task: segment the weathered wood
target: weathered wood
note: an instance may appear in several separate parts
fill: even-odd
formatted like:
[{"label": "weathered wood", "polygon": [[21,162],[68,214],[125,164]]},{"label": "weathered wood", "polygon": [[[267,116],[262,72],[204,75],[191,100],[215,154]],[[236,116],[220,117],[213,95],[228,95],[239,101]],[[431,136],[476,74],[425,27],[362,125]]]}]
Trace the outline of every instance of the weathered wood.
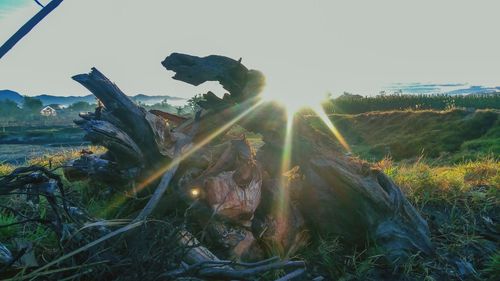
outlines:
[{"label": "weathered wood", "polygon": [[[230,140],[221,153],[213,156],[214,162],[209,166],[197,177],[189,181],[183,181],[181,187],[185,197],[193,197],[206,207],[199,210],[199,214],[209,209],[208,215],[194,215],[209,235],[210,240],[219,246],[229,257],[239,259],[243,258],[250,259],[261,259],[262,251],[258,249],[256,238],[250,230],[255,211],[261,201],[261,193],[262,177],[260,168],[255,161],[255,154],[246,139]],[[200,205],[194,205],[191,209],[196,209]],[[196,194],[192,194],[193,190]]]},{"label": "weathered wood", "polygon": [[298,269],[293,271],[280,278],[279,278],[274,281],[285,281],[298,280],[296,279],[302,276],[305,275],[306,272],[305,269],[300,268]]},{"label": "weathered wood", "polygon": [[208,81],[218,81],[229,93],[224,94],[222,99],[217,97],[214,93],[210,92],[203,95],[203,99],[198,102],[201,107],[207,110],[212,110],[219,114],[225,109],[232,107],[232,111],[236,110],[239,104],[245,104],[239,109],[243,110],[250,107],[258,101],[258,96],[262,91],[265,84],[265,77],[260,71],[248,69],[238,61],[222,56],[213,55],[205,57],[200,57],[177,53],[172,53],[161,63],[167,70],[171,70],[175,72],[173,79],[179,80],[194,85],[199,85]]},{"label": "weathered wood", "polygon": [[[138,107],[125,96],[116,86],[95,69],[89,74],[76,76],[75,80],[79,81],[101,99],[105,108],[94,115],[86,116],[87,122],[108,113],[107,121],[130,137],[143,154],[146,165],[153,168],[162,159],[171,160],[178,155],[170,150],[187,139],[196,144],[208,145],[207,138],[212,140],[214,131],[220,133],[230,128],[226,124],[253,106],[258,105],[252,114],[248,114],[238,123],[248,130],[261,134],[265,143],[259,150],[256,159],[234,148],[207,166],[195,167],[203,170],[194,181],[191,176],[180,175],[173,177],[175,169],[164,175],[164,187],[176,178],[183,183],[185,191],[194,186],[201,187],[205,197],[201,200],[213,212],[231,224],[226,224],[222,219],[212,233],[223,232],[225,227],[240,227],[244,238],[232,246],[236,253],[252,244],[249,238],[274,240],[284,248],[295,247],[303,228],[308,228],[313,235],[335,234],[343,238],[349,245],[365,245],[367,238],[381,247],[393,261],[415,252],[432,253],[427,224],[406,199],[399,188],[385,175],[368,164],[344,155],[341,148],[330,135],[326,135],[312,128],[305,117],[298,116],[293,123],[292,145],[293,151],[290,166],[297,175],[293,181],[284,180],[282,161],[283,145],[285,141],[287,116],[284,109],[270,103],[260,103],[258,96],[265,82],[260,72],[247,69],[237,61],[219,56],[198,57],[173,53],[162,64],[168,69],[176,71],[174,78],[195,85],[208,81],[219,81],[229,93],[221,99],[209,92],[201,104],[205,109],[196,134],[188,137],[196,122],[188,120],[174,128],[165,120]],[[285,205],[280,214],[272,206]],[[185,174],[193,170],[186,167],[179,170]],[[120,137],[120,144],[129,142],[126,137]],[[189,163],[197,162],[190,159],[194,154],[186,159]],[[261,192],[269,197],[262,201]],[[249,191],[251,196],[238,196]],[[247,188],[253,182],[257,188]],[[166,187],[159,190],[160,197]],[[248,227],[252,223],[251,233]]]},{"label": "weathered wood", "polygon": [[[305,117],[297,116],[294,123],[292,141],[293,152],[290,167],[298,167],[298,180],[288,190],[295,190],[290,195],[290,200],[296,202],[307,223],[312,229],[311,233],[339,235],[346,242],[363,246],[367,238],[373,241],[386,252],[388,258],[393,261],[418,251],[428,254],[432,253],[432,246],[429,238],[430,234],[427,224],[405,197],[399,188],[382,172],[373,168],[369,164],[345,155],[339,145],[334,141],[332,136],[326,135],[312,128]],[[266,144],[261,149],[257,159],[263,164],[263,168],[269,172],[271,177],[279,178],[282,171],[275,168],[280,166],[279,159],[275,156],[281,154],[281,149],[276,146]],[[284,136],[280,137],[274,133],[268,135],[263,129],[259,130],[275,143],[284,142]]]},{"label": "weathered wood", "polygon": [[149,163],[156,163],[162,156],[155,142],[154,133],[145,117],[148,113],[139,107],[133,102],[113,83],[99,71],[93,67],[91,72],[87,74],[81,74],[71,77],[76,81],[80,83],[90,91],[101,101],[104,106],[104,110],[120,121],[120,124],[113,124],[126,133],[136,144],[141,150],[145,159],[144,163],[149,167]]},{"label": "weathered wood", "polygon": [[165,59],[162,64],[167,70],[171,70],[176,73],[173,77],[173,79],[180,80],[196,86],[208,81],[217,81],[228,91],[235,97],[240,97],[247,81],[248,69],[238,61],[222,56],[213,55],[201,58],[200,57],[177,53],[173,53]]},{"label": "weathered wood", "polygon": [[[65,178],[71,182],[76,181],[85,180],[90,178],[105,182],[111,179],[108,175],[117,173],[117,171],[112,172],[113,170],[112,165],[109,160],[103,159],[98,155],[90,154],[91,155],[84,154],[79,158],[72,160],[65,166],[64,170],[64,174]],[[113,177],[112,181],[113,180],[117,180],[117,177]]]},{"label": "weathered wood", "polygon": [[144,163],[145,159],[141,149],[137,145],[127,134],[109,122],[98,120],[91,120],[80,125],[87,133],[84,138],[90,141],[94,144],[102,145],[108,148],[117,163],[123,163],[121,164],[129,163],[138,165],[142,165]]},{"label": "weathered wood", "polygon": [[193,186],[202,188],[202,198],[218,216],[222,216],[226,219],[241,223],[243,225],[249,225],[255,211],[260,202],[261,194],[262,177],[260,169],[255,162],[255,156],[247,140],[233,140],[216,162],[209,167],[197,178],[192,182],[188,184],[186,188]]},{"label": "weathered wood", "polygon": [[148,111],[153,114],[154,114],[163,118],[167,120],[174,125],[178,125],[188,120],[188,118],[165,112],[158,110],[153,109]]},{"label": "weathered wood", "polygon": [[178,238],[179,242],[182,246],[186,247],[186,253],[183,259],[186,263],[190,264],[194,264],[202,262],[211,261],[219,261],[219,258],[213,254],[210,250],[203,246],[201,244],[192,234],[186,231],[179,231]]},{"label": "weathered wood", "polygon": [[[317,230],[319,235],[332,233],[341,236],[348,242],[356,244],[364,244],[367,238],[376,242],[384,249],[392,260],[403,257],[410,252],[420,251],[426,253],[432,253],[428,227],[426,223],[406,199],[398,187],[380,171],[374,170],[367,164],[345,156],[339,145],[332,141],[332,136],[326,136],[312,129],[305,119],[299,118],[294,122],[293,153],[290,167],[298,166],[303,179],[297,186],[299,196],[298,205],[309,226]],[[242,89],[248,86],[238,62],[211,56],[202,58],[179,54],[172,54],[162,63],[167,69],[176,71],[174,78],[195,85],[214,80],[219,81],[230,94],[221,99],[216,98],[210,93],[205,96],[208,101],[202,104],[209,112],[220,112],[223,107],[239,105],[246,100],[255,99],[260,88],[256,87],[252,94],[245,96]],[[258,160],[270,177],[279,182],[282,177],[281,157],[286,131],[286,115],[283,109],[269,103],[259,107],[254,114],[257,118],[246,118],[240,124],[249,130],[262,134],[265,144],[259,152]],[[230,74],[235,68],[237,75]]]},{"label": "weathered wood", "polygon": [[[195,134],[199,124],[195,124],[192,128],[192,130],[189,135],[186,136],[182,139],[177,139],[174,148],[173,156],[173,160],[169,167],[162,177],[156,189],[151,198],[143,209],[140,213],[135,219],[135,221],[144,220],[151,214],[156,207],[164,193],[165,193],[180,164],[183,152],[187,151],[183,148],[191,146],[192,137]],[[197,116],[196,121],[197,123],[199,120],[199,116]]]}]

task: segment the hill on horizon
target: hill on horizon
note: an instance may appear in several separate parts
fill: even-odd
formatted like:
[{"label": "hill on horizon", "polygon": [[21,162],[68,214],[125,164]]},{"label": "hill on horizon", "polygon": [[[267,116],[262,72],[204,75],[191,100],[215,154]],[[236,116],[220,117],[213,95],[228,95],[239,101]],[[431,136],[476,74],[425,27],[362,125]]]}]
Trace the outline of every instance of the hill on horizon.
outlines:
[{"label": "hill on horizon", "polygon": [[[73,103],[82,101],[90,103],[96,103],[96,99],[94,95],[89,94],[84,96],[56,96],[45,94],[41,94],[33,97],[42,100],[43,105],[56,104],[60,104],[66,106],[73,104]],[[136,102],[143,103],[149,105],[159,103],[166,99],[168,101],[178,101],[187,100],[183,98],[165,95],[166,96],[157,95],[151,96],[143,94],[139,94],[129,97]],[[23,100],[23,95],[15,91],[5,89],[0,91],[0,101],[9,99],[19,104],[21,104]]]}]

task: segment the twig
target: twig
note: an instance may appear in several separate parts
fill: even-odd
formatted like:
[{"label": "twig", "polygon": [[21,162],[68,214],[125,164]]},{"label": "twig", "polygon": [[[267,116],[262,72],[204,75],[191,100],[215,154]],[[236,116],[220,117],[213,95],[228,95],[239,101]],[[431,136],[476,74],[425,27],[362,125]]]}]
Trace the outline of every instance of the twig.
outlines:
[{"label": "twig", "polygon": [[43,8],[45,6],[38,1],[39,0],[34,0],[36,3],[37,4],[41,7]]},{"label": "twig", "polygon": [[217,268],[203,269],[199,271],[199,275],[203,277],[218,278],[223,278],[246,279],[270,271],[278,269],[296,268],[305,267],[305,262],[301,261],[282,261],[269,264],[263,265],[252,268],[240,270],[234,269],[227,269]]},{"label": "twig", "polygon": [[[31,273],[14,280],[20,280],[32,278],[38,276],[42,271],[51,267],[54,265],[58,264],[62,261],[67,259],[75,255],[85,251],[92,247],[101,243],[113,237],[126,232],[142,224],[142,222],[138,222],[136,223],[132,223],[125,226],[112,232],[77,249],[54,260],[37,269]],[[12,279],[7,279],[10,280]]]},{"label": "twig", "polygon": [[280,278],[275,280],[276,281],[288,281],[293,280],[296,278],[301,276],[306,272],[305,269],[301,268],[291,272]]},{"label": "twig", "polygon": [[[298,268],[302,271],[294,270],[294,275],[288,274],[283,277],[293,278],[305,273],[305,263],[302,261],[277,261],[277,256],[269,259],[254,263],[242,263],[231,261],[221,260],[223,261],[203,261],[184,268],[168,272],[160,276],[161,277],[171,278],[185,276],[222,279],[241,279],[245,280],[264,273],[279,269]],[[236,266],[243,267],[243,269],[237,269],[227,266]],[[282,279],[285,280],[292,280],[290,279]]]},{"label": "twig", "polygon": [[0,273],[4,272],[6,269],[13,265],[28,251],[28,247],[24,247],[26,248],[22,248],[12,260],[7,264],[6,264],[0,268]]},{"label": "twig", "polygon": [[44,224],[48,224],[52,223],[51,221],[43,219],[38,218],[34,218],[32,219],[28,219],[11,223],[7,224],[0,225],[0,228],[8,227],[12,226],[26,223],[31,222],[38,222]]},{"label": "twig", "polygon": [[185,139],[179,139],[175,145],[175,151],[174,153],[175,157],[172,161],[174,162],[173,166],[168,169],[162,177],[160,182],[151,198],[143,209],[133,222],[141,221],[145,219],[151,214],[163,195],[166,191],[169,185],[179,166],[180,162],[182,162],[177,159],[182,159],[182,148],[191,142],[198,129],[201,111],[196,113],[195,122],[189,134]]},{"label": "twig", "polygon": [[163,274],[162,276],[167,277],[176,277],[184,275],[195,272],[201,268],[205,268],[220,267],[225,265],[230,266],[252,267],[260,266],[263,265],[278,261],[279,259],[277,256],[264,260],[252,263],[238,262],[226,260],[207,260],[196,263],[186,267],[168,272]]},{"label": "twig", "polygon": [[156,206],[167,189],[171,180],[178,168],[179,162],[172,167],[163,175],[159,184],[151,198],[138,216],[134,220],[133,222],[141,221],[147,218],[152,212]]},{"label": "twig", "polygon": [[23,217],[23,218],[28,219],[29,217],[23,214],[19,211],[18,211],[11,207],[3,205],[0,205],[0,209],[1,208],[5,209],[18,216]]}]

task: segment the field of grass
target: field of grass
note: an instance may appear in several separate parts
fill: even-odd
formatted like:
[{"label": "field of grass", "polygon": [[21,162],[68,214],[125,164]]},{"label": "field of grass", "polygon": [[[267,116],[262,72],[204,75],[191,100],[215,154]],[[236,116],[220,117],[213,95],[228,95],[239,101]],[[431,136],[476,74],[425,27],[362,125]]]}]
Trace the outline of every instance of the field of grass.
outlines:
[{"label": "field of grass", "polygon": [[[463,110],[444,111],[409,111],[361,114],[357,115],[331,115],[332,119],[352,146],[354,154],[371,162],[395,181],[428,222],[436,254],[427,257],[416,255],[402,262],[399,268],[391,268],[381,256],[375,245],[367,245],[366,249],[345,248],[339,237],[321,237],[298,251],[295,257],[305,259],[309,268],[322,275],[337,280],[500,280],[500,231],[497,226],[500,219],[500,131],[498,112],[491,110],[471,112]],[[106,224],[120,223],[120,219],[127,218],[127,207],[145,199],[92,181],[69,182],[62,177],[68,193],[68,199],[93,216],[102,218]],[[38,224],[14,224],[23,219],[4,209],[0,211],[0,225],[11,225],[6,227],[0,227],[0,242],[6,246],[15,249],[21,243],[31,243],[34,249],[32,259],[42,264],[60,255],[60,245],[51,230]],[[21,195],[0,198],[0,205],[22,210],[26,214],[38,211],[43,219],[49,206],[43,197],[36,206],[29,202]],[[29,160],[28,164],[57,167],[78,156],[78,150],[69,149],[55,154],[42,155]],[[10,173],[15,167],[9,164],[0,164],[0,176]],[[312,124],[321,130],[325,130],[315,117],[310,117]],[[101,148],[92,147],[94,151],[102,152]],[[258,147],[259,141],[255,137],[254,143]],[[231,133],[238,134],[241,128]],[[57,173],[62,175],[60,168]]]},{"label": "field of grass", "polygon": [[412,163],[397,163],[387,158],[374,164],[386,172],[402,189],[405,194],[428,222],[431,232],[431,238],[435,248],[435,255],[430,257],[412,256],[393,272],[387,275],[389,268],[380,255],[375,245],[370,245],[367,249],[361,250],[344,248],[338,237],[324,237],[318,241],[313,242],[298,255],[303,258],[312,261],[319,271],[340,280],[500,280],[500,234],[497,223],[500,219],[500,161],[490,158],[485,158],[480,160],[468,161],[459,164],[441,165],[430,164],[424,158]]},{"label": "field of grass", "polygon": [[[389,155],[396,160],[416,158],[423,155],[428,158],[440,158],[447,161],[458,162],[494,155],[500,155],[500,112],[495,110],[480,110],[472,111],[457,109],[441,111],[422,110],[418,111],[400,111],[372,112],[354,115],[342,114],[333,114],[329,117],[349,143],[354,153],[365,159],[378,161]],[[321,130],[328,130],[317,117],[310,116],[311,124]]]},{"label": "field of grass", "polygon": [[12,126],[3,128],[0,132],[0,144],[50,144],[82,142],[83,136],[83,130],[75,125],[58,126],[56,125],[49,125],[45,126]]}]

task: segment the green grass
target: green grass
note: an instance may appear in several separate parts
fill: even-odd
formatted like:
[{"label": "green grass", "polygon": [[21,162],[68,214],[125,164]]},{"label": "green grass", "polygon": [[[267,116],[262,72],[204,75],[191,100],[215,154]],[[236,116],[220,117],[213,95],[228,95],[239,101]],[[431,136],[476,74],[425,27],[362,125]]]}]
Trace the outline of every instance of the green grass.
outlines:
[{"label": "green grass", "polygon": [[[396,182],[403,190],[410,199],[420,206],[430,203],[451,203],[451,201],[465,196],[469,200],[477,200],[472,203],[483,208],[488,208],[493,206],[499,194],[500,188],[500,162],[492,158],[485,158],[481,160],[469,161],[458,164],[446,166],[434,166],[422,160],[411,164],[395,164],[390,160],[386,159],[378,163],[378,166]],[[483,186],[492,187],[486,191],[476,191],[475,188]]]},{"label": "green grass", "polygon": [[[481,158],[487,155],[500,155],[500,120],[498,111],[490,110],[480,110],[473,112],[462,110],[455,109],[444,111],[399,111],[375,112],[353,115],[330,115],[330,118],[349,143],[354,153],[365,159],[377,161],[389,156],[396,160],[415,158],[424,155],[428,158],[445,158],[451,161],[460,162],[465,160]],[[310,124],[321,130],[326,131],[327,129],[317,117],[310,116]]]},{"label": "green grass", "polygon": [[[375,165],[391,177],[428,222],[431,231],[432,241],[436,248],[436,257],[412,256],[398,268],[391,268],[383,258],[376,246],[368,244],[365,250],[346,247],[339,238],[334,236],[316,237],[296,252],[287,253],[273,245],[269,245],[268,252],[288,257],[305,259],[309,270],[335,280],[383,280],[388,273],[395,280],[464,280],[455,273],[458,268],[446,259],[450,258],[470,263],[476,271],[465,280],[499,280],[500,244],[493,243],[484,236],[489,220],[497,220],[500,209],[500,164],[499,160],[500,130],[498,112],[489,110],[482,110],[474,113],[461,110],[440,111],[412,111],[373,113],[354,115],[332,115],[332,119],[349,141],[355,153],[368,160],[376,160]],[[91,181],[69,182],[63,179],[65,187],[69,189],[71,200],[80,203],[91,215],[107,219],[124,218],[118,206],[109,208],[110,204],[125,196],[122,192],[115,190],[108,191],[108,187]],[[45,227],[34,225],[26,227],[0,228],[0,239],[10,245],[15,237],[35,242],[35,251],[38,258],[55,257],[58,250],[57,240],[53,233]],[[30,164],[59,166],[71,159],[78,157],[78,151],[70,150],[31,159]],[[31,210],[22,197],[12,196],[9,201],[0,203],[22,210]],[[6,224],[20,219],[8,213],[0,213],[0,224]],[[0,164],[0,176],[12,171],[16,167],[6,164]],[[36,210],[44,217],[47,207],[43,199]],[[311,124],[321,130],[326,130],[318,119],[311,117]],[[237,126],[229,132],[236,137],[244,131]],[[257,144],[260,138],[255,134],[248,138]],[[387,159],[385,147],[389,147],[392,157]]]},{"label": "green grass", "polygon": [[[59,255],[59,242],[55,233],[48,227],[35,222],[30,222],[24,224],[5,227],[0,227],[0,242],[12,249],[16,248],[19,242],[23,243],[27,242],[32,243],[35,255],[40,262]],[[64,177],[60,168],[55,172],[62,176],[64,185],[69,192],[68,199],[69,199],[82,205],[84,209],[88,209],[95,214],[101,211],[105,202],[92,203],[96,200],[95,197],[101,193],[91,189],[92,184],[88,182],[76,182],[70,183]],[[33,218],[48,219],[48,213],[52,211],[45,197],[40,196],[38,202],[27,202],[25,195],[0,196],[0,204],[14,209],[22,213],[29,218]],[[58,167],[70,160],[79,157],[79,151],[74,149],[63,149],[57,153],[29,159],[26,165],[40,165],[48,168],[50,163],[53,168]],[[0,226],[27,219],[20,216],[17,216],[5,209],[0,209]],[[17,167],[10,164],[0,164],[0,176],[9,174]],[[102,147],[90,147],[88,148],[97,153],[105,152]]]},{"label": "green grass", "polygon": [[[298,257],[307,259],[318,273],[329,276],[335,280],[383,280],[389,276],[395,280],[498,280],[500,255],[500,242],[493,243],[483,234],[487,230],[485,223],[489,217],[497,221],[500,208],[500,162],[493,158],[486,158],[454,164],[437,163],[422,158],[412,163],[395,162],[387,158],[375,164],[391,177],[402,189],[405,194],[429,223],[432,241],[436,249],[436,256],[424,257],[417,255],[412,256],[397,268],[391,268],[381,256],[376,246],[368,244],[365,250],[344,248],[338,237],[318,237],[300,251]],[[447,260],[469,262],[477,272],[466,277],[458,277],[456,264]]]},{"label": "green grass", "polygon": [[[4,241],[13,237],[17,233],[18,229],[18,225],[12,225],[14,226],[2,227],[0,229],[0,241]],[[8,225],[17,222],[17,220],[15,216],[11,214],[1,213],[0,214],[0,225]]]},{"label": "green grass", "polygon": [[488,274],[490,276],[489,280],[500,280],[500,251],[492,255],[486,264],[486,268],[484,269],[484,273]]}]

